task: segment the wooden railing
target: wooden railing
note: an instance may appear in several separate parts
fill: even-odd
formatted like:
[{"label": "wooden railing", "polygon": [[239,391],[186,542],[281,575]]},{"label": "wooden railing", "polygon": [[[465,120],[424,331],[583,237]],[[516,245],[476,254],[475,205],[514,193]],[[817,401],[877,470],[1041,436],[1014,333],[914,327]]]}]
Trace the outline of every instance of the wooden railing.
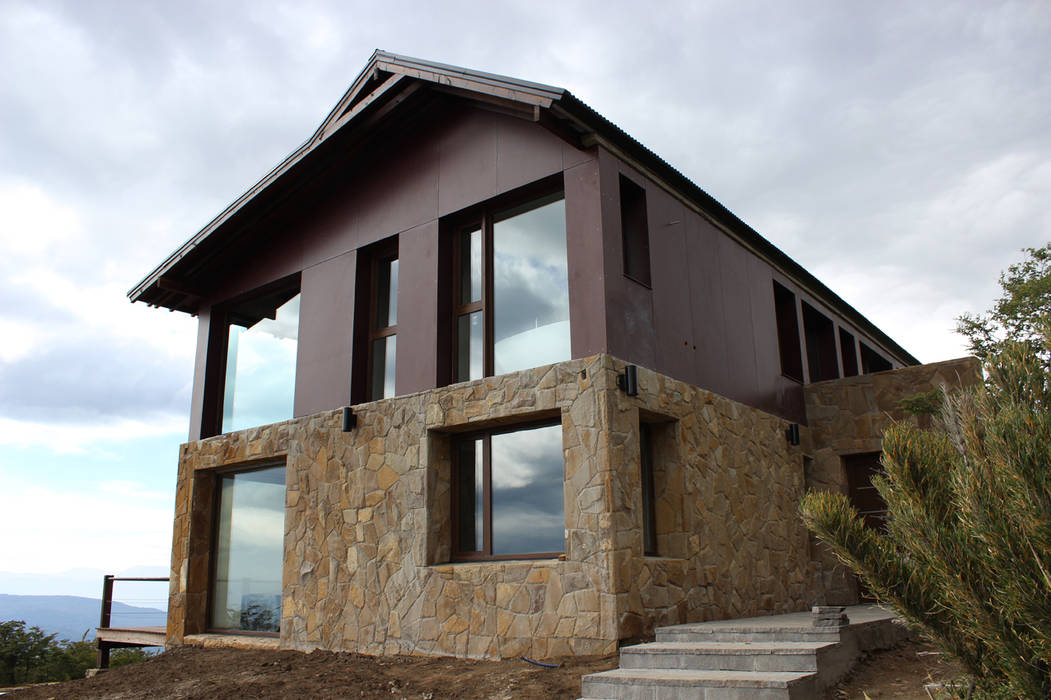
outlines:
[{"label": "wooden railing", "polygon": [[110,627],[113,598],[114,582],[169,582],[169,577],[118,577],[111,575],[104,575],[99,626],[96,638],[97,650],[97,668],[104,669],[109,667],[110,650],[114,648],[153,646],[164,643],[164,634],[150,628],[118,628],[114,630]]}]

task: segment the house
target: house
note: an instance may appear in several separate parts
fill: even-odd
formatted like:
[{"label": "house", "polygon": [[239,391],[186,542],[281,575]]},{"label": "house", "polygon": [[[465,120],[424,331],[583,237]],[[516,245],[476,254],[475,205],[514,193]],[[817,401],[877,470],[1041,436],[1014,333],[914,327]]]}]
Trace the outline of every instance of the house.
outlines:
[{"label": "house", "polygon": [[863,498],[882,432],[901,398],[937,386],[975,381],[973,360],[923,365],[838,296],[676,170],[563,89],[377,51],[314,135],[131,290],[131,300],[192,314],[199,318],[190,436],[180,451],[167,634],[169,645],[198,641],[213,633],[269,635],[282,647],[499,657],[605,653],[661,624],[800,610],[818,601],[853,602],[857,586],[809,537],[796,513],[806,487],[847,489]]}]

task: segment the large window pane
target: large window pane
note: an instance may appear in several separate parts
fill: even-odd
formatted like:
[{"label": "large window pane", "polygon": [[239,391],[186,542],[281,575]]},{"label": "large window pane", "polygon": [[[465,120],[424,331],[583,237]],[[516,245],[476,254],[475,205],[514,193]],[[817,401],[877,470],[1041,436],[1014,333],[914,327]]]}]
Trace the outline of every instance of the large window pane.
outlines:
[{"label": "large window pane", "polygon": [[565,532],[562,433],[560,424],[545,427],[493,435],[491,444],[492,555],[562,552],[564,548]]},{"label": "large window pane", "polygon": [[398,273],[398,259],[381,261],[377,266],[377,296],[375,329],[383,329],[397,324],[397,295]]},{"label": "large window pane", "polygon": [[396,344],[397,336],[391,335],[374,340],[371,349],[373,365],[370,385],[372,394],[369,400],[377,400],[395,396]]},{"label": "large window pane", "polygon": [[216,628],[271,632],[278,632],[281,612],[281,583],[283,551],[285,490],[285,467],[281,466],[221,477],[219,496],[219,520],[217,530],[215,573],[212,592],[212,626]]},{"label": "large window pane", "polygon": [[262,314],[257,308],[231,309],[230,318],[222,423],[221,430],[227,432],[286,420],[292,416],[295,379],[300,296],[297,294],[269,313],[275,318],[258,318]]},{"label": "large window pane", "polygon": [[482,232],[479,228],[461,233],[459,245],[460,253],[460,279],[459,304],[466,304],[481,300],[482,296]]},{"label": "large window pane", "polygon": [[571,359],[565,219],[565,201],[560,199],[524,212],[509,212],[497,218],[493,226],[493,285],[494,375]]},{"label": "large window pane", "polygon": [[464,381],[478,379],[483,376],[483,313],[479,311],[462,315],[457,318],[457,372],[456,381]]},{"label": "large window pane", "polygon": [[457,466],[457,551],[466,552],[482,551],[484,547],[484,528],[483,519],[484,515],[483,452],[483,440],[479,438],[458,443]]}]

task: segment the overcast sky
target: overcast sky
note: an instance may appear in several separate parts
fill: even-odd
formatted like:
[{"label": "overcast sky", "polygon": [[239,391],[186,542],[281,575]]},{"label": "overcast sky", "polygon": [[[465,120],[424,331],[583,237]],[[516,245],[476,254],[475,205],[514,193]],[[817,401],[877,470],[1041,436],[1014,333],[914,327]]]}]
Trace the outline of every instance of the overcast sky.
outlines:
[{"label": "overcast sky", "polygon": [[168,566],[178,444],[185,439],[196,325],[193,317],[128,303],[126,290],[312,133],[377,48],[565,87],[663,157],[822,280],[924,362],[965,354],[952,319],[962,312],[989,308],[999,271],[1051,236],[1051,4],[978,2],[612,2],[249,2],[0,0],[0,538],[0,571],[51,572],[84,565],[114,571],[135,565]]}]

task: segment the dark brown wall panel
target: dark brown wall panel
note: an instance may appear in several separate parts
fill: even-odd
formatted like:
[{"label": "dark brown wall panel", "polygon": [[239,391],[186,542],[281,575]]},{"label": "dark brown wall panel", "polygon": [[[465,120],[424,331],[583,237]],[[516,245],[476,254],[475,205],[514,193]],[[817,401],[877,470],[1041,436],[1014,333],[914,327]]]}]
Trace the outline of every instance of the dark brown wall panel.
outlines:
[{"label": "dark brown wall panel", "polygon": [[350,371],[352,364],[352,325],[354,305],[356,254],[350,252],[304,270],[302,274],[299,331],[300,341],[297,354],[294,416],[298,417],[348,404],[350,400]]},{"label": "dark brown wall panel", "polygon": [[694,378],[695,372],[696,342],[691,311],[692,295],[685,237],[684,212],[681,204],[658,188],[648,188],[647,197],[651,267],[654,272],[652,278],[653,321],[656,338],[656,359],[663,372],[673,376]]},{"label": "dark brown wall panel", "polygon": [[723,235],[704,219],[691,212],[684,212],[684,228],[686,247],[686,258],[689,269],[691,303],[690,308],[692,328],[697,350],[694,355],[693,374],[696,384],[726,396],[730,394],[733,388],[727,381],[726,366],[728,349],[724,336],[723,298],[724,292],[723,271],[720,258],[720,239]]},{"label": "dark brown wall panel", "polygon": [[655,331],[653,321],[652,290],[628,278],[623,273],[623,253],[621,239],[619,189],[620,161],[603,149],[599,149],[600,180],[602,191],[602,218],[604,230],[604,263],[606,302],[607,345],[610,353],[624,360],[657,370]]},{"label": "dark brown wall panel", "polygon": [[398,326],[395,387],[398,395],[406,394],[434,388],[437,375],[435,339],[438,333],[437,325],[438,245],[438,221],[432,221],[399,235]]},{"label": "dark brown wall panel", "polygon": [[[473,107],[463,101],[437,100],[410,120],[377,133],[370,143],[339,160],[324,174],[253,226],[251,238],[226,254],[220,278],[212,282],[202,306],[206,318],[209,306],[302,271],[301,323],[294,411],[297,416],[335,408],[349,402],[354,300],[354,250],[394,235],[400,235],[399,317],[396,384],[399,395],[434,387],[437,382],[438,217],[561,171],[565,162],[572,162],[579,170],[567,186],[567,220],[573,269],[584,260],[571,282],[573,344],[575,357],[605,350],[604,322],[590,323],[580,319],[601,317],[602,255],[594,256],[593,248],[602,244],[595,154],[576,150],[548,130],[528,120]],[[202,326],[199,342],[191,437],[199,437],[207,398],[202,391],[208,335]]]},{"label": "dark brown wall panel", "polygon": [[564,172],[566,205],[567,254],[569,277],[571,348],[573,358],[585,357],[606,351],[606,316],[600,311],[604,308],[605,252],[603,246],[603,229],[599,182],[599,169],[597,160],[589,160]]}]

